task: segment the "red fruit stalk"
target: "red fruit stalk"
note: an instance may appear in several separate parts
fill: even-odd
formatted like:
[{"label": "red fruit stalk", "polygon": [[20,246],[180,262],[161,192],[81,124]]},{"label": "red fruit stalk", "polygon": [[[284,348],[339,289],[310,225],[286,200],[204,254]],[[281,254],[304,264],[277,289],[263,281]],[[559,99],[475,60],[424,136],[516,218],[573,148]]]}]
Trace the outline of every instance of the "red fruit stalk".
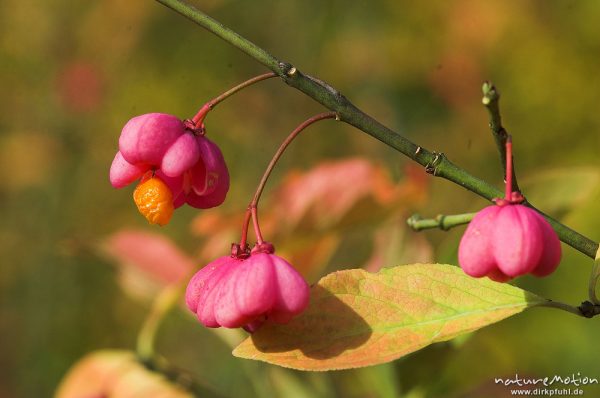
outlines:
[{"label": "red fruit stalk", "polygon": [[191,120],[194,124],[196,128],[201,128],[203,124],[204,119],[210,110],[214,109],[214,107],[224,100],[231,96],[237,92],[247,87],[259,82],[271,78],[278,76],[273,72],[269,72],[250,79],[228,90],[219,96],[214,98],[202,106],[196,115]]},{"label": "red fruit stalk", "polygon": [[[240,243],[232,245],[231,255],[218,258],[207,265],[195,274],[189,283],[186,292],[186,302],[189,309],[196,314],[200,322],[207,327],[224,327],[233,328],[242,327],[252,333],[267,320],[279,323],[286,323],[305,309],[309,301],[309,286],[300,274],[284,259],[274,254],[275,248],[271,243],[264,241],[258,221],[258,203],[267,181],[275,165],[285,150],[297,135],[311,124],[321,120],[336,117],[336,113],[330,112],[317,115],[300,124],[283,142],[269,164],[245,213]],[[250,219],[252,219],[257,242],[251,252],[247,244],[247,235]]]},{"label": "red fruit stalk", "polygon": [[512,172],[513,174],[512,167],[512,137],[508,134],[506,141],[506,162],[505,185],[505,200],[510,201],[512,194]]},{"label": "red fruit stalk", "polygon": [[506,144],[506,174],[505,199],[495,199],[496,204],[483,209],[473,218],[461,240],[458,254],[460,266],[469,275],[475,277],[487,277],[500,282],[505,282],[515,277],[530,273],[540,277],[549,275],[557,268],[561,257],[560,242],[555,232],[549,224],[538,212],[521,204],[524,199],[520,192],[512,192],[512,143],[509,135]]},{"label": "red fruit stalk", "polygon": [[243,224],[241,238],[239,247],[245,248],[247,241],[247,234],[250,218],[252,217],[254,228],[258,243],[262,243],[262,236],[258,222],[257,209],[258,203],[269,177],[278,161],[281,157],[287,148],[300,133],[309,126],[321,120],[336,118],[337,114],[334,112],[326,112],[314,116],[308,119],[295,128],[282,143],[271,160],[263,175],[251,202],[250,203],[247,209]]}]

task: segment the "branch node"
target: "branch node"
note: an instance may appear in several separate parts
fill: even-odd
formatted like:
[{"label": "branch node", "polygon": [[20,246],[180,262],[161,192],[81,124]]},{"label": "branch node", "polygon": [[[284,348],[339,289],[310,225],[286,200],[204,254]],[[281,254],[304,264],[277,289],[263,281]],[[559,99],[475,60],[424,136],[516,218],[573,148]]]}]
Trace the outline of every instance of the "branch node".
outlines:
[{"label": "branch node", "polygon": [[438,223],[439,224],[439,228],[444,231],[448,231],[450,228],[445,224],[445,220],[446,216],[441,214],[438,214],[435,219]]},{"label": "branch node", "polygon": [[291,77],[295,75],[298,71],[297,70],[292,64],[285,62],[279,62],[279,64],[278,65],[283,75]]},{"label": "branch node", "polygon": [[587,318],[591,318],[595,316],[600,314],[600,305],[593,304],[593,303],[589,301],[585,301],[578,307],[577,307],[583,316]]},{"label": "branch node", "polygon": [[428,174],[432,174],[433,176],[437,176],[439,171],[438,168],[442,160],[446,158],[444,154],[445,153],[433,151],[433,156],[434,154],[434,159],[429,163],[425,166],[425,170]]}]

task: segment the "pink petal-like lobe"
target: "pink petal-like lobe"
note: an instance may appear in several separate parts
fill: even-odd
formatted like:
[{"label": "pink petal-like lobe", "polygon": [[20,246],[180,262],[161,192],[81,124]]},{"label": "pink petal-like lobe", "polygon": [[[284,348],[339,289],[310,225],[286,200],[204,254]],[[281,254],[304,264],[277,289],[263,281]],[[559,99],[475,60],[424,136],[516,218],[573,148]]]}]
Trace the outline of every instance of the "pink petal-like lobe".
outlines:
[{"label": "pink petal-like lobe", "polygon": [[539,213],[535,212],[542,231],[543,249],[539,262],[532,272],[533,275],[540,277],[546,276],[554,272],[560,263],[561,257],[561,248],[560,241],[555,231],[550,225]]},{"label": "pink petal-like lobe", "polygon": [[226,197],[228,191],[229,185],[229,181],[227,178],[227,184],[220,184],[217,190],[209,194],[201,196],[198,195],[193,192],[191,192],[187,195],[186,200],[189,205],[196,208],[205,209],[212,208],[218,206],[223,203]]},{"label": "pink petal-like lobe", "polygon": [[310,288],[302,276],[284,259],[273,254],[269,254],[275,266],[278,290],[277,291],[278,295],[274,305],[268,317],[278,323],[287,323],[291,318],[300,313],[308,306],[309,300]]},{"label": "pink petal-like lobe", "polygon": [[502,205],[493,225],[492,245],[493,253],[500,271],[506,275],[512,277],[523,275],[532,271],[538,263],[542,254],[543,244],[542,231],[535,211],[522,205]]},{"label": "pink petal-like lobe", "polygon": [[255,316],[263,314],[271,310],[278,294],[275,266],[271,258],[266,254],[262,254],[257,255],[253,255],[249,257],[238,271],[238,281],[235,298],[238,307],[243,314],[249,316]]},{"label": "pink petal-like lobe", "polygon": [[235,264],[228,262],[215,271],[209,281],[207,282],[208,286],[205,293],[199,297],[198,305],[196,314],[201,323],[208,327],[214,327],[212,328],[223,326],[216,320],[215,309],[215,304],[221,289],[230,276],[228,275],[233,271]]},{"label": "pink petal-like lobe", "polygon": [[125,160],[120,151],[118,151],[115,156],[111,165],[109,176],[110,181],[112,186],[116,188],[121,188],[139,179],[149,169],[148,166],[131,164]]},{"label": "pink petal-like lobe", "polygon": [[200,287],[202,289],[198,297],[197,307],[195,311],[201,323],[208,327],[218,327],[223,325],[216,319],[215,306],[223,288],[227,281],[231,279],[237,268],[241,265],[241,261],[226,255],[210,263],[214,265],[214,269]]},{"label": "pink petal-like lobe", "polygon": [[201,157],[203,162],[203,169],[193,170],[192,183],[192,188],[198,196],[204,196],[212,193],[220,188],[226,193],[229,187],[229,176],[225,161],[219,147],[207,138],[199,135],[196,139]]},{"label": "pink petal-like lobe", "polygon": [[186,289],[185,299],[187,307],[192,311],[196,313],[201,294],[202,295],[207,290],[209,290],[207,286],[207,281],[211,278],[212,274],[230,259],[230,257],[220,257],[205,266],[195,273],[191,280],[190,280]]},{"label": "pink petal-like lobe", "polygon": [[459,264],[466,274],[475,277],[481,277],[486,276],[498,268],[492,252],[492,246],[491,239],[494,226],[494,222],[500,210],[499,206],[493,205],[480,210],[469,224],[460,242],[458,254]]},{"label": "pink petal-like lobe", "polygon": [[119,141],[119,149],[127,161],[132,164],[146,164],[159,167],[162,161],[163,156],[176,139],[186,132],[183,122],[176,117],[172,115],[160,113],[151,113],[138,116],[130,119],[123,129]]},{"label": "pink petal-like lobe", "polygon": [[179,176],[196,164],[200,157],[200,152],[195,138],[192,133],[186,132],[177,138],[175,142],[171,145],[162,158],[161,169],[165,175],[172,177]]},{"label": "pink petal-like lobe", "polygon": [[228,274],[227,277],[222,280],[220,288],[214,297],[213,309],[216,322],[224,327],[231,328],[236,328],[244,325],[253,319],[249,316],[243,314],[237,304],[236,297],[237,284],[241,282],[240,274],[240,270],[243,266],[245,261]]}]

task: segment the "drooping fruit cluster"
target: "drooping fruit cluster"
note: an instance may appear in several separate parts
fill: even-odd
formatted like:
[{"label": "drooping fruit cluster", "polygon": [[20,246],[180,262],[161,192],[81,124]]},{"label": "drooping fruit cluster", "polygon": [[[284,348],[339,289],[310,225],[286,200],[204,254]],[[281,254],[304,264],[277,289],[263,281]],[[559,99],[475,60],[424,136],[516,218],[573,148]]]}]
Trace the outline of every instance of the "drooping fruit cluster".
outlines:
[{"label": "drooping fruit cluster", "polygon": [[256,246],[250,256],[242,255],[237,258],[235,254],[218,258],[207,265],[195,274],[189,283],[186,292],[186,303],[189,309],[196,314],[200,322],[207,327],[222,327],[232,328],[243,327],[249,331],[254,331],[267,319],[280,323],[286,323],[294,316],[302,312],[309,303],[309,287],[303,278],[287,261],[273,253],[273,246],[265,242]]},{"label": "drooping fruit cluster", "polygon": [[[165,225],[170,219],[174,210],[185,203],[197,208],[209,208],[222,204],[229,188],[229,175],[221,152],[217,146],[205,137],[204,118],[217,104],[241,89],[262,80],[278,76],[274,73],[268,73],[251,79],[229,90],[205,104],[191,120],[179,120],[176,116],[160,113],[151,113],[135,117],[124,126],[119,139],[119,149],[110,168],[110,182],[117,189],[140,179],[133,195],[139,211],[153,224]],[[310,289],[303,277],[284,259],[275,255],[273,245],[263,240],[259,225],[257,211],[259,198],[272,169],[288,145],[304,128],[320,120],[338,118],[334,112],[315,115],[297,127],[281,145],[268,167],[246,212],[240,243],[233,245],[231,255],[216,259],[196,273],[187,286],[186,303],[190,310],[196,313],[201,323],[208,327],[244,328],[252,333],[268,319],[278,323],[286,323],[305,309],[309,302]],[[251,252],[247,243],[247,235],[250,219],[252,219],[257,242]]]},{"label": "drooping fruit cluster", "polygon": [[540,277],[549,275],[557,268],[561,258],[560,242],[555,232],[550,225],[537,211],[520,204],[525,199],[517,192],[512,192],[512,143],[508,140],[506,146],[507,150],[506,195],[504,199],[495,199],[496,204],[482,209],[471,221],[460,242],[458,257],[460,265],[466,274],[475,277],[486,277],[503,283],[515,277],[530,273]]},{"label": "drooping fruit cluster", "polygon": [[[163,224],[169,221],[172,210],[186,203],[195,208],[209,208],[220,205],[225,199],[229,186],[229,174],[222,154],[219,148],[205,136],[203,128],[199,128],[189,121],[183,121],[172,115],[160,113],[151,113],[135,117],[124,126],[119,139],[119,149],[110,168],[110,181],[114,188],[121,188],[139,179],[150,171],[152,175],[141,183],[134,195],[138,207],[151,223]],[[163,201],[170,196],[166,190],[170,191],[171,205]]]}]

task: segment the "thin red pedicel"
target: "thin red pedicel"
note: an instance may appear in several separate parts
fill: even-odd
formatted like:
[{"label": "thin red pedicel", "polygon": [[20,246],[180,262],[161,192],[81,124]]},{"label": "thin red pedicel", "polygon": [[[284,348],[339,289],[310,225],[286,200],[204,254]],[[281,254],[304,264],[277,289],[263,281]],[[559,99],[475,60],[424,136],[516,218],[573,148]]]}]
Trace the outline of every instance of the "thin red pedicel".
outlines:
[{"label": "thin red pedicel", "polygon": [[520,193],[512,191],[512,141],[509,135],[506,144],[506,157],[505,198],[495,200],[496,205],[486,207],[473,218],[461,240],[458,254],[459,262],[465,273],[475,277],[487,276],[497,281],[505,282],[515,277],[530,273],[539,276],[546,276],[553,272],[559,264],[561,255],[560,243],[555,232],[545,219],[535,210],[520,204],[524,199]]}]

